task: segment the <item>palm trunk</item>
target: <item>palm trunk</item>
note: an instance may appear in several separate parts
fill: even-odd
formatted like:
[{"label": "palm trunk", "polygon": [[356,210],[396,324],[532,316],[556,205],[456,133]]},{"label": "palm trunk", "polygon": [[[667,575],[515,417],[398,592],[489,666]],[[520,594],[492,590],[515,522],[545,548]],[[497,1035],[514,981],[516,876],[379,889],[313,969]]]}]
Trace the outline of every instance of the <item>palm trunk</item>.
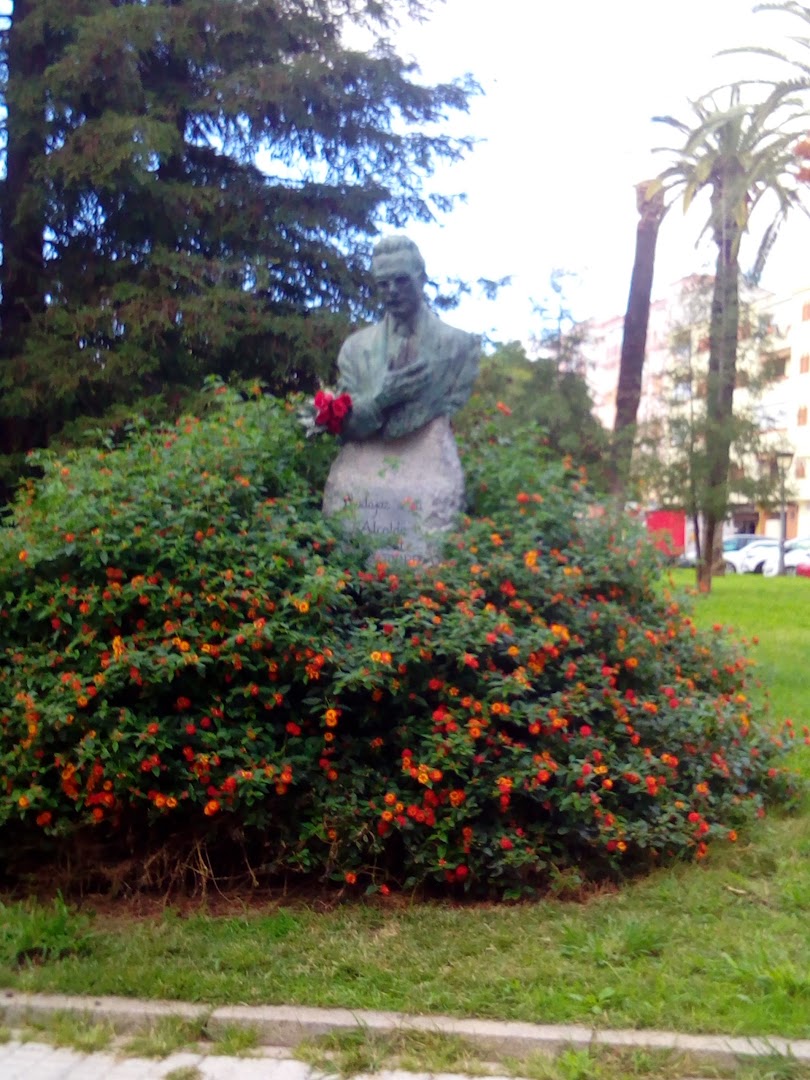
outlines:
[{"label": "palm trunk", "polygon": [[707,427],[706,431],[707,487],[704,510],[705,532],[698,572],[698,587],[701,592],[710,592],[716,556],[715,547],[719,540],[728,505],[728,479],[739,322],[739,249],[742,229],[735,220],[722,213],[726,203],[723,197],[724,188],[722,180],[712,192],[712,201],[719,227],[714,230],[718,250],[710,326],[710,345],[707,390]]},{"label": "palm trunk", "polygon": [[637,186],[637,205],[640,217],[637,229],[635,256],[623,332],[614,426],[610,482],[613,493],[620,498],[624,497],[630,468],[638,407],[640,401],[657,239],[661,222],[666,212],[663,187],[653,187],[653,182],[649,181]]}]

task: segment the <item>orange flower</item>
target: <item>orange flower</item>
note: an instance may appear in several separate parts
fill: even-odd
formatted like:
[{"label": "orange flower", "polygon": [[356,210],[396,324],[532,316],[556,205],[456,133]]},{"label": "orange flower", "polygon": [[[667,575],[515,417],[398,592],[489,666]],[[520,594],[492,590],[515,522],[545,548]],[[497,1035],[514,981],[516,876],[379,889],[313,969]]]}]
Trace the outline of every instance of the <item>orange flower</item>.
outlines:
[{"label": "orange flower", "polygon": [[207,816],[212,816],[220,810],[220,805],[219,801],[215,799],[211,799],[205,804],[204,813]]},{"label": "orange flower", "polygon": [[493,545],[495,546],[499,546],[503,545],[503,540],[499,533],[495,532],[496,533],[492,533],[490,538]]},{"label": "orange flower", "polygon": [[349,871],[345,875],[345,880],[347,884],[352,885],[356,883],[357,878],[354,872]]},{"label": "orange flower", "polygon": [[498,401],[496,404],[496,408],[505,416],[511,416],[512,412],[511,408],[502,401]]}]

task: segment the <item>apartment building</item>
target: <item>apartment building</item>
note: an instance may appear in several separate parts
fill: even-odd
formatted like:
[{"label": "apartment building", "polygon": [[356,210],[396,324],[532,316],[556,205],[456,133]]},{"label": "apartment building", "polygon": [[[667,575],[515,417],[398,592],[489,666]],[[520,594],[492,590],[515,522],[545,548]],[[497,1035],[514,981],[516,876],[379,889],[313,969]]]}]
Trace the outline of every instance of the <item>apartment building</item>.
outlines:
[{"label": "apartment building", "polygon": [[[766,361],[776,375],[754,402],[749,400],[744,377],[736,393],[757,412],[766,452],[758,461],[746,462],[746,469],[786,469],[787,536],[810,536],[810,285],[789,294],[775,295],[756,289],[748,298],[747,325],[742,325],[739,368]],[[651,305],[646,355],[638,417],[638,426],[656,424],[665,432],[667,415],[673,407],[672,369],[677,365],[676,349],[684,349],[684,327],[691,327],[686,347],[704,355],[709,345],[705,319],[695,318],[691,297],[710,288],[712,279],[696,275],[672,285]],[[587,375],[597,418],[610,430],[614,422],[624,316],[616,316],[607,320],[590,322],[587,327]],[[779,532],[779,512],[737,502],[732,509],[731,528],[777,536]],[[665,435],[660,449],[663,456],[667,451]],[[753,339],[765,343],[752,347]],[[790,461],[783,452],[793,452]]]}]

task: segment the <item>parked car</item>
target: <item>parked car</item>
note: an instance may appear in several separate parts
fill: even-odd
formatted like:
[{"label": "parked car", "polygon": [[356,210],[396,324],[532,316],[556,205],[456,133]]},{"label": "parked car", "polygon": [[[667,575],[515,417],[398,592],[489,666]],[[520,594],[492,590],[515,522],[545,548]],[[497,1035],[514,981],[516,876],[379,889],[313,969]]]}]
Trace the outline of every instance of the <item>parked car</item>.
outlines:
[{"label": "parked car", "polygon": [[694,568],[697,564],[697,550],[695,546],[690,546],[677,558],[675,565],[681,568]]},{"label": "parked car", "polygon": [[[804,537],[787,541],[785,545],[785,572],[789,574],[795,573],[797,566],[801,563],[810,561],[810,538]],[[779,557],[777,541],[777,549],[769,553],[762,567],[762,574],[769,577],[777,575]]]},{"label": "parked car", "polygon": [[723,538],[723,552],[729,552],[736,551],[754,542],[764,538],[753,533],[738,533]]},{"label": "parked car", "polygon": [[778,558],[779,539],[767,537],[759,537],[757,541],[743,548],[740,553],[742,557],[737,572],[746,573],[762,573],[764,564],[767,558],[775,552]]},{"label": "parked car", "polygon": [[724,549],[724,560],[727,573],[736,573],[757,572],[769,552],[773,549],[778,547],[778,541],[773,539],[760,536],[753,536],[750,543],[736,549],[728,550]]}]

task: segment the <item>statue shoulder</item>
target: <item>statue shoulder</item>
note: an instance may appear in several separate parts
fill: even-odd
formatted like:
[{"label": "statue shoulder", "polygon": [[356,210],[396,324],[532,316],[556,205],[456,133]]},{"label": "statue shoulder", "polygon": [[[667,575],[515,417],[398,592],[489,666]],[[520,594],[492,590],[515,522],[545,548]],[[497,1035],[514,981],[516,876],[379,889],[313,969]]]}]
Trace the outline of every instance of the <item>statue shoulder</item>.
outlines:
[{"label": "statue shoulder", "polygon": [[428,324],[429,332],[441,345],[442,349],[455,353],[472,354],[478,354],[481,350],[481,339],[479,335],[462,330],[444,322],[434,313],[430,311]]},{"label": "statue shoulder", "polygon": [[353,331],[348,335],[343,344],[343,348],[360,348],[370,345],[376,338],[380,331],[381,323],[374,323]]}]

